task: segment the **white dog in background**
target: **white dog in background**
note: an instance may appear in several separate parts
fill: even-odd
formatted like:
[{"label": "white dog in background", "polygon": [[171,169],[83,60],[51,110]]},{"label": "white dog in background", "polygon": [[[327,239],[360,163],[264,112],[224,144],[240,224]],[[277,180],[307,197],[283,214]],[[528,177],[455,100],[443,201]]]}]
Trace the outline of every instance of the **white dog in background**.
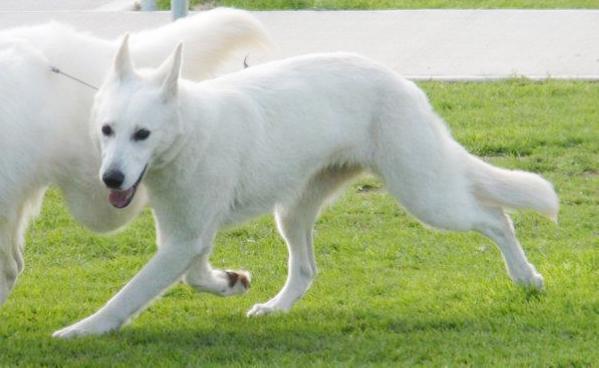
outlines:
[{"label": "white dog in background", "polygon": [[[105,201],[108,191],[97,178],[100,161],[99,154],[90,137],[88,121],[94,93],[93,89],[50,71],[51,65],[94,85],[98,85],[109,71],[113,57],[119,45],[118,41],[108,41],[77,32],[70,28],[56,23],[27,27],[0,32],[0,126],[2,130],[0,137],[0,283],[0,305],[6,300],[23,266],[23,249],[24,233],[31,217],[37,213],[46,188],[53,183],[60,188],[72,213],[78,221],[93,230],[102,232],[116,230],[137,215],[147,201],[142,192],[126,210],[117,210]],[[154,30],[143,31],[132,36],[132,53],[138,64],[151,67],[163,60],[177,43],[183,41],[189,46],[183,74],[192,79],[202,79],[212,74],[233,52],[268,44],[268,37],[260,23],[247,12],[229,9],[218,9],[177,21]],[[233,273],[228,275],[231,280],[248,281]],[[239,292],[245,290],[237,284],[235,290]]]},{"label": "white dog in background", "polygon": [[92,132],[100,143],[102,155],[100,177],[111,190],[108,200],[116,207],[125,207],[134,198],[139,184],[145,183],[158,226],[158,251],[145,267],[99,311],[85,319],[54,334],[59,337],[98,334],[117,329],[173,283],[183,276],[188,283],[203,288],[224,286],[211,270],[208,260],[215,234],[222,225],[239,222],[274,209],[279,231],[287,243],[290,256],[287,282],[281,291],[267,303],[255,305],[247,314],[251,316],[287,310],[307,291],[316,271],[312,245],[312,228],[323,202],[344,183],[366,169],[381,177],[389,191],[419,220],[434,227],[458,231],[478,231],[493,240],[501,250],[511,277],[516,283],[537,288],[543,287],[543,278],[528,261],[517,239],[505,208],[531,208],[556,220],[558,210],[558,198],[551,184],[536,174],[495,168],[470,154],[454,140],[441,119],[434,113],[426,96],[415,84],[401,78],[390,69],[358,56],[346,54],[324,54],[304,56],[256,66],[244,71],[200,83],[180,80],[181,47],[156,71],[138,71],[132,66],[126,38],[115,59],[113,71],[96,95],[92,116]]}]

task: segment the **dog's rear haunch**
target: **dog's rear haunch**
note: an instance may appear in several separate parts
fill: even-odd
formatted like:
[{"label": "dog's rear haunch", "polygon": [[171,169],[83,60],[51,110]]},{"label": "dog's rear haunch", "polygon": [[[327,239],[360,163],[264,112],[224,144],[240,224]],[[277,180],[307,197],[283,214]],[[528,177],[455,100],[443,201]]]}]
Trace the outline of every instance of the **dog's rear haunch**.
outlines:
[{"label": "dog's rear haunch", "polygon": [[[113,71],[96,97],[92,119],[93,131],[100,143],[103,160],[100,174],[110,170],[119,170],[124,179],[118,190],[128,190],[142,175],[157,221],[160,242],[157,254],[119,293],[94,315],[56,333],[60,337],[102,333],[116,329],[181,277],[202,290],[211,290],[226,295],[231,287],[226,271],[212,269],[208,260],[215,234],[222,225],[241,221],[265,212],[274,211],[278,228],[289,248],[289,275],[283,289],[267,303],[255,305],[247,314],[253,316],[288,310],[306,292],[316,272],[312,243],[312,228],[322,205],[338,188],[365,169],[379,176],[390,193],[419,220],[434,227],[458,231],[477,231],[492,239],[500,248],[512,280],[527,287],[543,288],[543,278],[528,261],[516,237],[505,208],[531,208],[555,220],[558,210],[558,199],[550,183],[535,174],[495,168],[469,153],[455,141],[420,89],[387,68],[364,58],[348,54],[309,55],[261,65],[224,77],[199,83],[180,80],[181,46],[156,72],[140,73],[131,64],[126,39],[115,59]],[[142,141],[132,139],[141,128],[151,133]],[[108,123],[111,134],[102,133]]]}]

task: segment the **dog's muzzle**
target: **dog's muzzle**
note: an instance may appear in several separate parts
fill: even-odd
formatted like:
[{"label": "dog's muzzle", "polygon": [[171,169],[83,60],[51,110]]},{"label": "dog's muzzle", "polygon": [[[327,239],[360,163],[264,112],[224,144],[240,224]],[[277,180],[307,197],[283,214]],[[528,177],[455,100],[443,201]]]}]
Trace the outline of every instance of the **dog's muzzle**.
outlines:
[{"label": "dog's muzzle", "polygon": [[139,177],[133,186],[128,189],[124,190],[111,190],[108,199],[111,204],[115,207],[120,209],[126,207],[130,204],[134,197],[138,186],[142,180],[145,173],[148,165],[146,165],[142,171]]}]

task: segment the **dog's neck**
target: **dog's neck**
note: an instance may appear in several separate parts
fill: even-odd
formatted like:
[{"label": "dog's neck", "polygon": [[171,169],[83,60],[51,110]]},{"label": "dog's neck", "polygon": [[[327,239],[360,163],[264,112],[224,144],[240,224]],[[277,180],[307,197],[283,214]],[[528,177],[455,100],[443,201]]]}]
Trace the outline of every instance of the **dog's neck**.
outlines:
[{"label": "dog's neck", "polygon": [[[209,124],[209,121],[196,122],[189,118],[194,115],[194,112],[185,110],[190,108],[194,110],[201,109],[204,101],[199,99],[184,87],[179,89],[178,96],[179,101],[178,106],[178,129],[180,130],[176,137],[170,145],[157,155],[158,157],[151,163],[147,178],[149,187],[161,190],[169,187],[171,179],[169,173],[173,167],[188,167],[190,175],[193,170],[193,166],[204,156],[203,149],[206,145],[206,141],[210,138],[205,135],[210,130],[204,125]],[[162,177],[160,181],[156,180],[156,177]],[[190,85],[195,83],[189,82]]]}]

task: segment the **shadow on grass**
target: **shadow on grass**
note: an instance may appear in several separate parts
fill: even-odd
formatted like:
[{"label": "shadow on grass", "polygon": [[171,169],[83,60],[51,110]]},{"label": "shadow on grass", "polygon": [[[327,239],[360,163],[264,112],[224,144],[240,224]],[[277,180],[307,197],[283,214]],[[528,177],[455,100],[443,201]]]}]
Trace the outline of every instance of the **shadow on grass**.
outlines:
[{"label": "shadow on grass", "polygon": [[[499,356],[507,349],[506,360],[512,354],[535,354],[529,343],[546,339],[547,329],[530,326],[528,312],[512,309],[508,300],[496,305],[483,307],[471,313],[450,313],[443,316],[420,312],[409,315],[395,315],[394,310],[375,310],[367,303],[356,309],[314,309],[299,308],[289,314],[248,319],[241,315],[229,315],[222,311],[196,323],[187,324],[179,318],[171,324],[162,320],[145,319],[126,327],[119,332],[100,337],[89,337],[65,341],[52,339],[42,331],[32,334],[31,329],[41,327],[25,320],[17,327],[26,331],[21,334],[17,330],[3,342],[0,336],[0,364],[97,366],[132,365],[239,365],[304,365],[310,363],[390,364],[397,362],[420,364],[438,361],[439,356],[452,361],[463,356],[465,347],[478,353],[467,353],[468,359],[460,362],[483,362],[475,354]],[[510,296],[516,299],[527,299],[527,303],[542,303],[542,293],[529,300],[526,292],[518,291]],[[529,342],[522,352],[517,352],[523,338]]]},{"label": "shadow on grass", "polygon": [[[205,328],[173,326],[153,326],[134,324],[108,336],[86,338],[75,341],[51,341],[49,345],[53,358],[42,362],[51,365],[67,360],[81,364],[95,363],[100,365],[118,363],[145,362],[160,366],[178,363],[187,365],[208,364],[274,365],[286,363],[295,366],[312,362],[367,363],[380,363],[404,360],[411,356],[421,356],[416,352],[423,347],[424,336],[442,336],[448,334],[471,334],[477,330],[476,322],[433,317],[427,320],[415,320],[409,317],[393,318],[377,313],[344,314],[334,310],[307,311],[294,315],[284,315],[248,320],[241,316],[237,318],[219,317],[212,321],[214,328]],[[426,348],[435,350],[435,345],[442,350],[449,350],[435,343]],[[457,340],[447,339],[445,344],[458,344]]]},{"label": "shadow on grass", "polygon": [[[508,287],[498,291],[492,301],[467,309],[461,301],[447,301],[439,294],[441,307],[435,305],[435,300],[423,300],[403,305],[396,299],[348,300],[337,306],[324,306],[315,300],[306,300],[290,313],[249,319],[240,313],[241,304],[230,309],[209,300],[199,300],[184,293],[174,295],[172,299],[164,298],[162,305],[150,308],[142,317],[120,331],[109,335],[64,341],[50,338],[51,329],[63,327],[58,318],[71,319],[69,311],[59,308],[45,320],[21,319],[0,331],[0,366],[197,366],[230,365],[237,366],[374,365],[392,366],[399,365],[508,365],[514,362],[539,364],[560,362],[566,365],[589,365],[594,357],[580,353],[592,348],[593,327],[585,321],[589,313],[573,316],[564,315],[564,310],[552,308],[551,295],[531,291],[524,288]],[[582,310],[591,311],[593,301],[579,303]],[[581,357],[577,362],[566,360],[576,356]]]}]

